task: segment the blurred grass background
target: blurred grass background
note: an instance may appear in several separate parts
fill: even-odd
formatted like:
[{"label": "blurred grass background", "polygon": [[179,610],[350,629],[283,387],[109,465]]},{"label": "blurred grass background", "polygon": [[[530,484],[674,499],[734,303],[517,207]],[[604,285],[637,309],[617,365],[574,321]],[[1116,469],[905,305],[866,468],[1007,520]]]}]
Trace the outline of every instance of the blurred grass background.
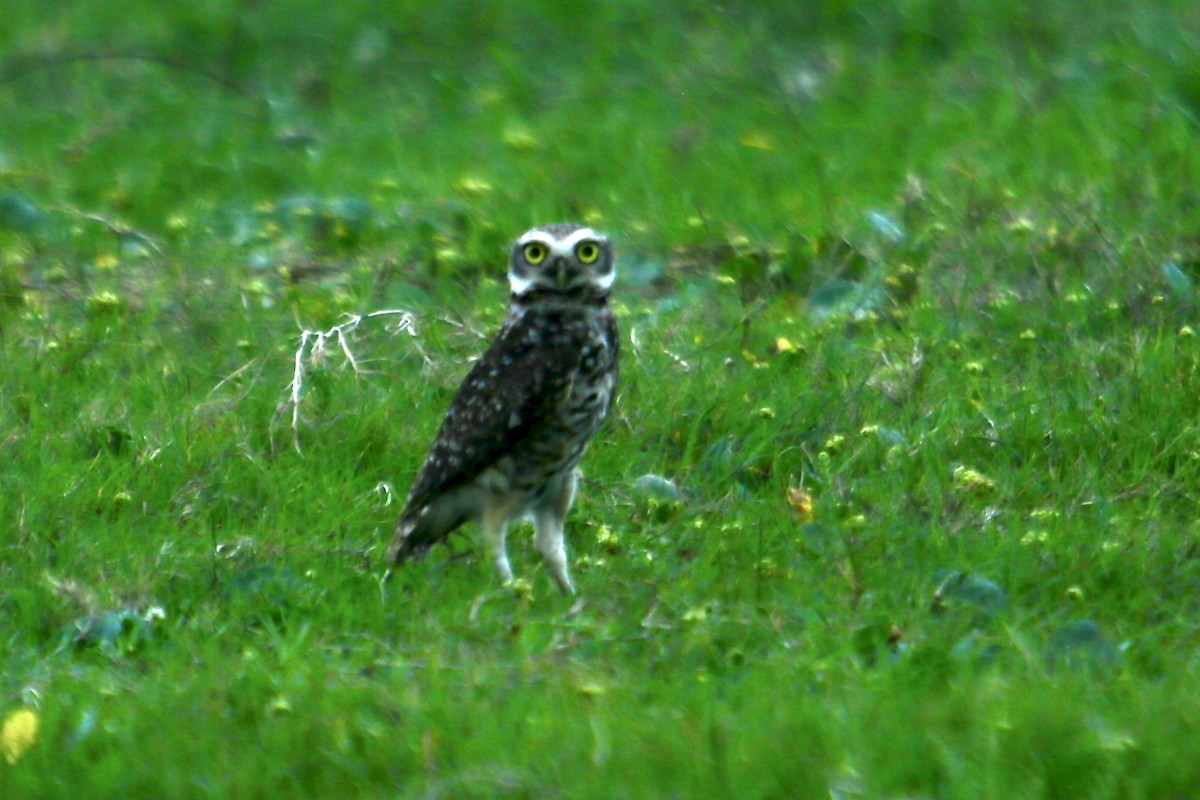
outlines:
[{"label": "blurred grass background", "polygon": [[[1035,2],[591,3],[15,2],[0,25],[0,552],[0,797],[392,796],[413,797],[1188,797],[1199,782],[1197,484],[1200,480],[1197,179],[1200,108],[1200,8],[1189,2]],[[568,537],[585,604],[561,603],[514,535],[517,586],[500,588],[466,539],[412,567],[387,599],[377,586],[381,543],[456,383],[501,318],[506,243],[534,223],[581,219],[613,235],[622,262],[617,302],[626,340],[621,401],[584,465],[588,476]],[[381,307],[413,311],[414,336],[374,319],[347,335],[364,371],[356,376],[332,337],[316,352],[312,333]],[[303,369],[296,424],[288,383]]]}]

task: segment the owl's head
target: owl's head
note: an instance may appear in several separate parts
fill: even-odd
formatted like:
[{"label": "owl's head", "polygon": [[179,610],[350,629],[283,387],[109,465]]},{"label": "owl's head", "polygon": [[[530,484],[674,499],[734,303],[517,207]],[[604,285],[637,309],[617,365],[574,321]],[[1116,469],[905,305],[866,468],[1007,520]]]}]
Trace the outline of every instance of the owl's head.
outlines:
[{"label": "owl's head", "polygon": [[607,238],[588,227],[576,224],[555,224],[536,227],[522,235],[513,246],[509,261],[509,279],[513,296],[606,297],[616,276],[611,246]]}]

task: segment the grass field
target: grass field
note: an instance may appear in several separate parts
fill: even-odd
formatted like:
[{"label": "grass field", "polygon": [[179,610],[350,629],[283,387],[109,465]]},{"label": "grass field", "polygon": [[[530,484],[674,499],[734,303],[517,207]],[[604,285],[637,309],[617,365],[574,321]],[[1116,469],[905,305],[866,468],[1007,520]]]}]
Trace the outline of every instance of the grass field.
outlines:
[{"label": "grass field", "polygon": [[[852,798],[1192,798],[1200,786],[1200,215],[1200,12],[1193,3],[937,0],[712,6],[700,3],[313,3],[18,2],[6,6],[0,39],[0,797]],[[587,477],[567,531],[579,602],[559,597],[522,530],[510,537],[517,581],[504,587],[468,536],[408,567],[381,593],[382,554],[400,505],[455,386],[502,317],[506,244],[534,223],[585,220],[615,239],[624,352],[621,398],[583,465]]]}]

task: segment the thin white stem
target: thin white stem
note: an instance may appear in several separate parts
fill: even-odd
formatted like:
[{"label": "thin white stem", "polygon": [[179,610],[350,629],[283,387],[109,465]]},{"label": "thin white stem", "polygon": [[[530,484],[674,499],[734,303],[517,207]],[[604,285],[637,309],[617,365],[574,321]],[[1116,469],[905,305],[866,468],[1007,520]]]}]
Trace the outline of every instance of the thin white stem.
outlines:
[{"label": "thin white stem", "polygon": [[[300,412],[306,368],[306,363],[312,366],[321,366],[328,356],[327,347],[330,340],[335,339],[340,352],[358,379],[366,374],[351,347],[352,334],[364,320],[390,316],[400,316],[399,322],[389,328],[392,333],[406,332],[413,337],[417,336],[413,314],[409,311],[397,309],[386,309],[362,315],[354,314],[348,315],[346,320],[323,331],[306,329],[301,332],[299,343],[294,355],[293,375],[289,388],[289,402],[291,406],[291,423],[293,447],[297,452],[301,451],[299,436]],[[422,358],[428,359],[421,350]]]}]

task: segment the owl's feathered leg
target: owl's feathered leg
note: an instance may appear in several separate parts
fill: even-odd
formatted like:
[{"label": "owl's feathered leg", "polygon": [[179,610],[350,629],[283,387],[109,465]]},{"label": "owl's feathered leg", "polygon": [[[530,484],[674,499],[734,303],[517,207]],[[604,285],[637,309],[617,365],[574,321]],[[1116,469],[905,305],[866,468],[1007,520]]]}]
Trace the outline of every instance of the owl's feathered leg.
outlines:
[{"label": "owl's feathered leg", "polygon": [[480,526],[484,542],[490,553],[493,562],[503,582],[510,582],[514,578],[506,550],[506,537],[509,519],[509,509],[500,507],[487,510],[480,520]]},{"label": "owl's feathered leg", "polygon": [[530,510],[535,529],[535,546],[540,555],[547,570],[564,596],[576,593],[569,574],[564,538],[564,522],[575,496],[578,470],[573,470],[552,480],[542,496],[534,504]]}]

